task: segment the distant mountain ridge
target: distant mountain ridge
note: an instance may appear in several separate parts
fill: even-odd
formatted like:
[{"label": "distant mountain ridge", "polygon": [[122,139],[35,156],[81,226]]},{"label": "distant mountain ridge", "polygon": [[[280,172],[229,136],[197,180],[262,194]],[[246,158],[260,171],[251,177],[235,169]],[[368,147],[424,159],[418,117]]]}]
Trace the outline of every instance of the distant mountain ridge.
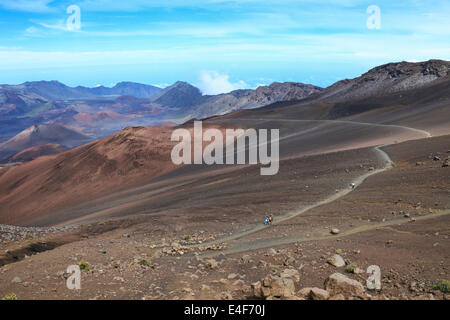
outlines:
[{"label": "distant mountain ridge", "polygon": [[179,81],[163,90],[148,100],[157,106],[168,106],[174,108],[182,108],[185,112],[185,117],[206,117],[223,114],[240,109],[251,109],[260,107],[274,102],[298,100],[304,99],[312,94],[321,92],[323,88],[308,84],[289,82],[281,83],[275,82],[268,86],[261,86],[256,89],[242,89],[216,95],[202,95],[201,91],[188,83]]},{"label": "distant mountain ridge", "polygon": [[227,93],[216,95],[203,95],[199,89],[188,83],[179,81],[164,89],[131,82],[121,82],[111,88],[100,86],[94,88],[78,87],[69,87],[57,81],[40,81],[36,82],[26,82],[20,85],[0,85],[0,140],[6,140],[28,127],[35,124],[56,122],[63,125],[80,128],[83,132],[98,138],[107,136],[127,126],[139,126],[153,124],[163,121],[183,122],[191,118],[201,118],[226,113],[237,110],[255,108],[278,101],[300,100],[314,93],[319,92],[323,89],[312,85],[291,82],[281,83],[274,83],[268,86],[262,86],[254,90],[237,90]]},{"label": "distant mountain ridge", "polygon": [[193,118],[205,118],[217,115],[222,115],[238,110],[253,109],[277,103],[297,103],[302,104],[317,103],[336,104],[330,113],[334,118],[358,113],[364,104],[364,109],[370,109],[380,105],[362,101],[376,97],[378,102],[380,97],[443,83],[450,79],[450,62],[441,60],[431,60],[417,63],[407,62],[390,63],[376,67],[356,78],[341,80],[326,88],[294,82],[274,83],[254,89],[242,89],[216,95],[205,95],[196,87],[186,82],[179,81],[164,89],[132,82],[121,82],[111,88],[100,86],[93,88],[81,87],[69,87],[57,81],[48,81],[26,82],[20,85],[0,85],[0,141],[9,139],[32,124],[54,123],[77,128],[82,132],[96,138],[108,136],[127,126],[142,126],[155,124],[165,121],[169,121],[181,123]]},{"label": "distant mountain ridge", "polygon": [[47,99],[56,101],[63,100],[86,99],[100,98],[110,96],[116,96],[128,95],[140,98],[149,98],[163,89],[154,86],[130,82],[121,82],[110,88],[109,87],[99,86],[91,88],[85,87],[83,86],[71,87],[54,80],[52,81],[41,81],[27,82],[17,85],[0,85],[0,89],[21,93],[33,93]]},{"label": "distant mountain ridge", "polygon": [[422,87],[450,79],[450,61],[438,60],[431,60],[422,62],[404,62],[390,63],[373,68],[359,77],[352,79],[347,79],[339,81],[324,90],[318,94],[310,96],[308,100],[319,100],[333,103],[366,98],[371,96],[380,95],[385,95]]}]

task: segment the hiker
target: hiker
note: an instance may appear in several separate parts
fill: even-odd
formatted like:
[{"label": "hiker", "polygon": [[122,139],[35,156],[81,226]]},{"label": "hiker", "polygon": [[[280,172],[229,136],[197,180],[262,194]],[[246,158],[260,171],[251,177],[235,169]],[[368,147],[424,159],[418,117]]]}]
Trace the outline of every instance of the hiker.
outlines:
[{"label": "hiker", "polygon": [[273,218],[270,214],[269,217],[269,224],[272,224]]},{"label": "hiker", "polygon": [[270,225],[270,220],[269,216],[265,216],[265,220],[264,224],[268,225],[269,223]]},{"label": "hiker", "polygon": [[355,189],[356,185],[353,183],[350,184],[351,189]]}]

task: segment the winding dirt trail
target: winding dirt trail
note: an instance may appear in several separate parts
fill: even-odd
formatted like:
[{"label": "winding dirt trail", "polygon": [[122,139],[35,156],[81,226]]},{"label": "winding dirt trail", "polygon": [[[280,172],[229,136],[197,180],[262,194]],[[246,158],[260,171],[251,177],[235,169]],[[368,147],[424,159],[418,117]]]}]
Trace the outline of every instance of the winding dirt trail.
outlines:
[{"label": "winding dirt trail", "polygon": [[[355,234],[389,227],[395,225],[400,225],[413,222],[409,219],[399,218],[394,220],[384,222],[374,223],[363,225],[350,229],[344,231],[337,235],[333,235],[328,233],[313,237],[305,237],[304,234],[297,234],[287,237],[273,238],[243,242],[229,244],[228,248],[218,251],[205,252],[199,255],[204,258],[211,257],[216,257],[222,254],[232,254],[244,252],[252,250],[264,249],[281,245],[306,242],[326,240],[339,239]],[[415,218],[415,221],[423,221],[440,217],[450,215],[450,209],[446,209],[438,212]]]},{"label": "winding dirt trail", "polygon": [[[256,233],[271,226],[262,224],[258,225],[248,226],[230,235],[222,237],[206,243],[202,243],[201,246],[227,243],[228,249],[222,250],[218,252],[206,252],[201,255],[211,257],[216,256],[221,253],[228,254],[269,247],[281,244],[287,244],[295,242],[301,242],[319,240],[332,239],[333,237],[342,237],[386,226],[405,223],[410,220],[398,220],[361,226],[341,233],[337,236],[334,236],[329,234],[314,238],[306,238],[302,235],[297,235],[285,238],[276,238],[261,240],[254,242],[248,242],[236,241],[248,235]],[[393,161],[386,152],[380,149],[396,143],[390,143],[382,145],[376,146],[372,149],[377,153],[377,157],[384,163],[384,167],[376,170],[371,171],[356,178],[351,182],[356,186],[353,188],[346,188],[317,202],[294,211],[290,212],[278,217],[273,226],[289,220],[302,214],[310,210],[335,201],[347,195],[358,188],[366,179],[372,176],[391,169],[393,166]],[[378,126],[384,126],[400,128],[422,134],[427,138],[432,137],[431,133],[423,130],[395,125],[382,125],[338,120],[338,122]],[[432,214],[416,219],[421,220],[428,219],[450,214],[449,210],[436,214]],[[332,120],[306,120],[284,119],[273,119],[279,121],[318,121],[335,122]],[[253,119],[260,121],[269,119]],[[194,245],[193,247],[197,247],[200,245]]]}]

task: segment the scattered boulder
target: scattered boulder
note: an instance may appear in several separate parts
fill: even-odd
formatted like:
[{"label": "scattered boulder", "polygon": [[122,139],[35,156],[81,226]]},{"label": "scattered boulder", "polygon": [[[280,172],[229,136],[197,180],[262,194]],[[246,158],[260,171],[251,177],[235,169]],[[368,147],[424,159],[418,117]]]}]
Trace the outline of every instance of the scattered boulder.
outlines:
[{"label": "scattered boulder", "polygon": [[328,300],[330,295],[328,291],[315,287],[308,287],[301,289],[298,293],[298,295],[303,298],[311,300]]},{"label": "scattered boulder", "polygon": [[233,299],[232,295],[228,292],[223,292],[219,295],[219,299],[222,300],[231,300]]},{"label": "scattered boulder", "polygon": [[22,279],[21,278],[16,276],[16,277],[13,278],[11,282],[14,283],[22,283]]},{"label": "scattered boulder", "polygon": [[262,284],[261,281],[257,281],[257,282],[251,284],[251,289],[254,297],[261,298],[263,298],[262,288]]},{"label": "scattered boulder", "polygon": [[216,270],[220,267],[219,266],[218,262],[214,259],[209,259],[205,261],[205,266],[210,269],[212,270]]},{"label": "scattered boulder", "polygon": [[350,278],[342,274],[338,273],[334,273],[327,278],[325,282],[325,289],[333,296],[340,294],[342,294],[345,296],[362,296],[365,290],[362,284],[357,281]]},{"label": "scattered boulder", "polygon": [[251,288],[255,297],[260,298],[270,299],[275,298],[287,299],[295,297],[295,286],[293,280],[291,279],[279,277],[280,276],[269,275],[261,281],[252,284]]},{"label": "scattered boulder", "polygon": [[244,263],[250,263],[252,261],[250,256],[249,255],[245,255],[241,257],[241,261]]},{"label": "scattered boulder", "polygon": [[346,265],[345,261],[340,255],[336,254],[335,254],[327,260],[328,263],[333,266],[338,267],[342,267]]},{"label": "scattered boulder", "polygon": [[296,259],[295,258],[291,256],[287,256],[284,261],[284,263],[283,261],[284,266],[288,266],[293,265],[296,261]]},{"label": "scattered boulder", "polygon": [[329,296],[329,292],[323,289],[317,288],[312,288],[310,294],[310,298],[313,300],[328,300]]},{"label": "scattered boulder", "polygon": [[450,158],[448,158],[445,160],[444,161],[442,165],[442,167],[449,167],[450,165]]},{"label": "scattered boulder", "polygon": [[300,275],[298,270],[294,269],[285,269],[284,271],[280,273],[280,275],[282,278],[286,278],[291,279],[295,282],[299,282],[300,280]]},{"label": "scattered boulder", "polygon": [[330,231],[331,234],[336,235],[340,233],[340,230],[337,228],[332,228]]}]

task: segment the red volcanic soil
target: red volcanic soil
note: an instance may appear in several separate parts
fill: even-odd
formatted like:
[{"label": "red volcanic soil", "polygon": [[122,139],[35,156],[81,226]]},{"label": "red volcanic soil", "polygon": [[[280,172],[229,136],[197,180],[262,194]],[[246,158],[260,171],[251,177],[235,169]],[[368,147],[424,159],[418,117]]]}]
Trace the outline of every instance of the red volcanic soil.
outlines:
[{"label": "red volcanic soil", "polygon": [[33,219],[42,213],[51,211],[62,206],[72,205],[84,200],[93,198],[123,187],[140,183],[165,173],[175,168],[170,159],[170,152],[173,146],[170,140],[171,130],[166,128],[148,127],[129,127],[109,137],[54,156],[42,157],[21,166],[0,170],[0,223],[17,224]]},{"label": "red volcanic soil", "polygon": [[[174,145],[179,142],[171,142],[171,135],[174,129],[171,124],[154,127],[129,127],[111,136],[54,156],[42,157],[17,167],[8,168],[0,170],[0,224],[31,224],[60,209],[71,207],[103,196],[107,196],[116,191],[138,186],[175,169],[180,166],[174,165],[171,159],[171,152]],[[220,128],[217,124],[209,127]]]},{"label": "red volcanic soil", "polygon": [[8,162],[27,162],[35,159],[42,156],[57,154],[68,150],[69,149],[58,144],[45,144],[37,146],[28,148],[8,158]]},{"label": "red volcanic soil", "polygon": [[[134,204],[135,215],[102,216],[67,232],[0,242],[0,278],[0,297],[13,293],[24,299],[256,299],[250,285],[270,275],[289,277],[295,284],[295,298],[305,299],[301,289],[308,287],[324,288],[324,281],[332,274],[337,272],[361,283],[366,291],[356,296],[347,293],[332,299],[430,299],[449,300],[450,296],[432,288],[439,280],[449,279],[450,243],[450,200],[448,196],[449,167],[442,167],[442,162],[447,156],[449,135],[405,142],[382,148],[394,161],[392,168],[371,176],[347,195],[284,220],[279,219],[284,215],[331,195],[339,189],[346,188],[354,178],[371,171],[369,166],[384,167],[373,148],[353,150],[281,161],[280,175],[262,178],[257,167],[251,166],[185,181],[185,185],[178,188],[171,182],[172,192],[158,186],[159,194],[145,194],[139,199],[150,202],[141,210]],[[64,271],[69,266],[84,261],[91,269],[82,271],[82,290],[67,290]],[[371,291],[366,288],[367,268],[376,264],[381,270],[381,291]],[[337,252],[346,262],[356,264],[362,271],[350,274],[344,266],[334,267],[326,261]],[[264,227],[262,220],[267,213],[275,217],[273,225]],[[329,234],[332,227],[341,230],[338,235]],[[439,154],[441,161],[433,160]],[[36,255],[36,249],[43,250]]]},{"label": "red volcanic soil", "polygon": [[31,147],[52,143],[59,144],[71,148],[79,146],[92,140],[91,138],[79,132],[59,124],[53,123],[49,124],[34,125],[21,132],[12,138],[0,145],[0,159],[5,159],[19,152]]}]

